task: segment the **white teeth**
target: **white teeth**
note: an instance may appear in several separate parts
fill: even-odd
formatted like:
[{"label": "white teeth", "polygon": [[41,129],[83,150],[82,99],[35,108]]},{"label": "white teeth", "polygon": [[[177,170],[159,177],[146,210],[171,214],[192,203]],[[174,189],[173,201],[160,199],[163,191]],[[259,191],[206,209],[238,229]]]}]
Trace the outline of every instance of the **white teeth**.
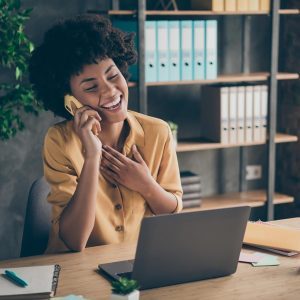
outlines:
[{"label": "white teeth", "polygon": [[122,97],[119,97],[117,98],[112,102],[109,104],[105,106],[101,106],[104,108],[108,109],[116,105],[120,102],[121,98]]}]

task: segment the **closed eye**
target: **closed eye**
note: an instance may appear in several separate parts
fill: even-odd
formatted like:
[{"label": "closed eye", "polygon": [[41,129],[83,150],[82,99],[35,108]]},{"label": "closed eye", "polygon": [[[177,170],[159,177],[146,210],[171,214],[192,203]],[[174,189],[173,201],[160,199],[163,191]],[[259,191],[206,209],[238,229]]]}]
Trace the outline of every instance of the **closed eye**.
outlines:
[{"label": "closed eye", "polygon": [[98,85],[94,85],[86,89],[84,90],[86,91],[90,91],[96,88],[97,86]]},{"label": "closed eye", "polygon": [[108,81],[109,80],[116,78],[119,74],[118,73],[110,77],[108,77]]}]

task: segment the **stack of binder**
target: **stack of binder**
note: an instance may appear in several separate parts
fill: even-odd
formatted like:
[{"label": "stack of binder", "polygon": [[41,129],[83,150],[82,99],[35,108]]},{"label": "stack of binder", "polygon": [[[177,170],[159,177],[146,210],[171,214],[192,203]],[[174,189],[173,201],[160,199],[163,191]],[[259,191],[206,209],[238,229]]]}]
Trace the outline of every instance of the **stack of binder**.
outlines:
[{"label": "stack of binder", "polygon": [[230,11],[232,12],[237,11],[241,11],[245,12],[250,11],[264,11],[269,12],[270,10],[270,0],[192,0],[191,3],[192,9],[205,10],[209,10],[219,12],[226,11]]},{"label": "stack of binder", "polygon": [[215,86],[205,87],[203,93],[203,97],[201,101],[203,114],[202,117],[203,137],[213,141],[225,144],[242,144],[256,142],[265,142],[266,138],[268,111],[268,87],[265,85],[260,85],[250,86]]},{"label": "stack of binder", "polygon": [[[165,20],[151,21],[145,21],[145,74],[146,82],[165,82],[170,81],[214,79],[217,77],[217,24],[217,20]],[[115,20],[113,25],[126,32],[137,32],[137,21]],[[137,68],[136,66],[128,70],[133,74],[131,80],[137,80]],[[134,43],[138,45],[137,38]]]},{"label": "stack of binder", "polygon": [[190,171],[182,171],[181,173],[180,171],[181,182],[183,190],[183,208],[186,208],[197,207],[201,205],[202,199],[201,201],[202,196],[201,181],[200,176]]}]

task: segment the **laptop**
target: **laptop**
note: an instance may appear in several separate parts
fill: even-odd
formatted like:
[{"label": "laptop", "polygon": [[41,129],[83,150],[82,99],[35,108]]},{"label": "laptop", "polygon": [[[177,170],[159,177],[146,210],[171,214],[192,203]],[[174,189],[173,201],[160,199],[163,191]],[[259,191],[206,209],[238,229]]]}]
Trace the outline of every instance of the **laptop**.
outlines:
[{"label": "laptop", "polygon": [[122,276],[137,280],[142,289],[147,289],[200,280],[225,276],[235,273],[237,266],[247,222],[250,214],[250,206],[239,207],[193,212],[146,217],[142,221],[136,252],[134,260],[113,262],[99,265],[99,272],[109,276],[109,278],[117,280]]}]

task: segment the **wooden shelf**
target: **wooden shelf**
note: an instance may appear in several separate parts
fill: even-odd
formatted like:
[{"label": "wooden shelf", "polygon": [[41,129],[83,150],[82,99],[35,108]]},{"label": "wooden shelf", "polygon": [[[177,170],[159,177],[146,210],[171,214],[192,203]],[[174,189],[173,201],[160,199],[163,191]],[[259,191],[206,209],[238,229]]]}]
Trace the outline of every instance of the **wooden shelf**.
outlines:
[{"label": "wooden shelf", "polygon": [[300,14],[300,10],[298,9],[280,9],[279,12],[279,14],[286,15],[296,15]]},{"label": "wooden shelf", "polygon": [[[178,143],[176,151],[178,152],[182,152],[197,151],[202,150],[217,149],[228,148],[244,146],[250,146],[267,144],[264,142],[253,142],[249,143],[231,144],[216,143],[212,142],[202,141],[203,142],[200,141],[196,142],[180,142]],[[281,133],[277,133],[275,137],[275,143],[280,143],[297,142],[299,137],[295,136]]]},{"label": "wooden shelf", "polygon": [[137,85],[137,83],[135,82],[128,82],[128,87],[136,87]]},{"label": "wooden shelf", "polygon": [[[227,15],[267,15],[271,13],[268,11],[243,11],[227,12],[225,11],[221,12],[217,12],[205,10],[184,10],[172,11],[152,10],[147,10],[149,11],[145,11],[145,14],[149,16],[198,16]],[[138,11],[134,10],[109,10],[107,15],[136,15]],[[295,15],[299,14],[299,10],[297,9],[280,9],[278,14],[287,15]]]},{"label": "wooden shelf", "polygon": [[[267,200],[266,191],[264,190],[255,190],[253,191],[240,192],[234,193],[230,193],[219,195],[207,197],[203,198],[202,203],[200,207],[190,208],[185,208],[182,212],[190,212],[195,211],[215,209],[220,208],[235,207],[242,206],[246,205],[252,207],[260,207],[264,206]],[[294,201],[293,197],[278,193],[275,193],[273,201],[274,205],[290,203]]]},{"label": "wooden shelf", "polygon": [[[204,84],[227,83],[245,82],[258,81],[266,81],[269,77],[269,73],[265,72],[261,72],[259,73],[239,74],[225,75],[221,75],[216,78],[217,79],[205,80],[200,80],[180,81],[176,81],[154,82],[147,82],[146,85],[149,86],[153,86],[176,85],[181,85]],[[278,73],[277,75],[277,79],[280,80],[286,80],[299,79],[299,74],[297,73]]]}]

